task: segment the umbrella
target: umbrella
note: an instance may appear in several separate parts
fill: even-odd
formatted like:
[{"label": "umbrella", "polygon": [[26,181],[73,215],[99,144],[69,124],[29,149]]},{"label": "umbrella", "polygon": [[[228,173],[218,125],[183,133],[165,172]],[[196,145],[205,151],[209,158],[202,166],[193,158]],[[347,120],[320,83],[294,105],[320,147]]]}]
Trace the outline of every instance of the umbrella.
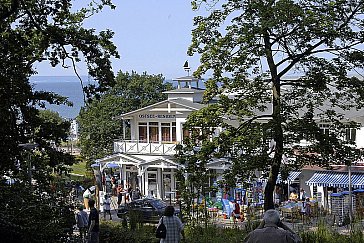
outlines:
[{"label": "umbrella", "polygon": [[91,167],[97,167],[101,166],[97,163],[93,163],[95,164],[91,164]]},{"label": "umbrella", "polygon": [[109,163],[104,166],[107,168],[116,168],[120,167],[120,165],[115,163]]}]

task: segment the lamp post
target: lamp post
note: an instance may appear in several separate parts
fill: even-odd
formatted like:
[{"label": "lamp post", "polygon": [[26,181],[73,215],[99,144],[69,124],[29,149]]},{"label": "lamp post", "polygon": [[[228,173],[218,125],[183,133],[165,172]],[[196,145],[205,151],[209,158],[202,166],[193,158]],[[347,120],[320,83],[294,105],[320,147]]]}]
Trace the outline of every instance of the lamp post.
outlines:
[{"label": "lamp post", "polygon": [[349,163],[347,167],[348,169],[348,181],[349,197],[349,215],[350,225],[352,222],[353,211],[352,208],[352,188],[351,171],[351,163]]},{"label": "lamp post", "polygon": [[[36,148],[39,146],[37,143],[23,143],[25,144],[20,144],[18,145],[19,147],[24,149],[30,151]],[[30,152],[29,153],[27,164],[28,170],[29,183],[30,188],[31,187],[32,179],[31,156]]]}]

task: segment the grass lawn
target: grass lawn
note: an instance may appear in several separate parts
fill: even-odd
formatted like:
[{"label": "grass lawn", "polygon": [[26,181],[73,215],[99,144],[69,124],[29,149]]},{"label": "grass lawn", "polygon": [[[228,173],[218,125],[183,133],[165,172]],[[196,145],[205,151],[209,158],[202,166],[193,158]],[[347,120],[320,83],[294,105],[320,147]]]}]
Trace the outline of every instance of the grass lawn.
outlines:
[{"label": "grass lawn", "polygon": [[86,162],[80,161],[79,163],[75,164],[70,168],[72,168],[72,172],[71,173],[77,174],[81,175],[86,176]]}]

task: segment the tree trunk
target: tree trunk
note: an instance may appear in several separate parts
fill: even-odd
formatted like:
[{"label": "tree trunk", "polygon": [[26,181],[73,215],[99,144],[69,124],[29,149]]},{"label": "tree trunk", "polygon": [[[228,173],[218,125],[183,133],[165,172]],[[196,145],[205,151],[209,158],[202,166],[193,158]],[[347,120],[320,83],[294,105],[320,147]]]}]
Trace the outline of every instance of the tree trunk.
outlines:
[{"label": "tree trunk", "polygon": [[273,83],[273,122],[272,120],[273,126],[273,138],[276,144],[274,151],[274,156],[273,161],[271,166],[268,181],[264,193],[265,196],[264,207],[265,210],[274,209],[273,195],[275,187],[281,164],[283,152],[283,135],[282,120],[280,102],[280,81],[276,79]]},{"label": "tree trunk", "polygon": [[270,172],[267,184],[264,193],[265,197],[264,206],[264,210],[274,209],[273,195],[276,183],[280,168],[283,152],[283,130],[282,126],[281,103],[280,101],[281,97],[281,81],[277,71],[278,71],[274,61],[272,49],[272,44],[270,41],[269,32],[266,28],[263,36],[266,56],[270,72],[272,84],[272,101],[273,111],[272,116],[273,138],[276,144],[274,151],[274,156],[273,161],[271,165]]},{"label": "tree trunk", "polygon": [[276,183],[276,182],[279,172],[282,157],[282,153],[276,153],[274,157],[274,161],[272,166],[270,170],[269,176],[267,184],[265,188],[264,194],[265,198],[264,205],[264,210],[274,209],[275,208],[274,205],[273,195]]}]

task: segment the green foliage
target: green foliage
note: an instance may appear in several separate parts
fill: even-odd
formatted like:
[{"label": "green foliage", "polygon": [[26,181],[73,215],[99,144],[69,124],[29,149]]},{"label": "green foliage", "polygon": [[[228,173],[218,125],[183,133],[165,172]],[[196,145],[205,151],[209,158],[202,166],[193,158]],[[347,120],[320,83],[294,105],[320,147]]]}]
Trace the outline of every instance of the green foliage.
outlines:
[{"label": "green foliage", "polygon": [[[193,226],[189,225],[185,226],[183,235],[184,235],[182,242],[195,243],[193,242],[208,243],[242,242],[247,234],[258,226],[259,222],[258,222],[251,228],[247,229],[241,229],[236,227],[232,228],[226,228],[219,226],[209,226],[205,228],[200,226]],[[121,223],[110,221],[101,221],[100,226],[100,242],[159,242],[159,239],[155,239],[155,234],[156,226],[143,225],[134,230],[123,227]],[[330,227],[320,224],[317,230],[306,230],[300,234],[303,243],[332,243],[353,242],[357,242],[359,243],[364,242],[363,234],[361,230],[355,230],[350,232],[347,235],[341,234],[335,231]]]},{"label": "green foliage", "polygon": [[159,242],[159,239],[155,238],[155,234],[156,226],[150,226],[144,225],[139,228],[133,230],[129,230],[128,228],[123,227],[121,223],[110,221],[100,221],[100,242],[118,242],[122,243],[133,242],[142,242],[146,243]]},{"label": "green foliage", "polygon": [[35,130],[35,132],[36,136],[40,138],[39,141],[53,142],[58,146],[60,145],[62,141],[66,141],[68,137],[70,128],[70,122],[65,120],[60,117],[58,113],[50,110],[39,110],[39,114],[40,124]]},{"label": "green foliage", "polygon": [[[93,161],[98,158],[101,158],[113,152],[113,141],[122,137],[123,127],[120,121],[117,117],[121,114],[129,112],[166,99],[166,95],[161,92],[169,90],[173,87],[168,83],[164,84],[164,78],[160,75],[150,75],[146,73],[138,74],[136,72],[128,73],[119,72],[116,78],[114,87],[103,93],[100,99],[91,101],[86,107],[81,110],[78,120],[80,127],[80,139],[82,154],[89,161]],[[130,129],[126,128],[127,132]]]},{"label": "green foliage", "polygon": [[18,181],[14,184],[10,186],[1,181],[0,185],[1,195],[0,205],[3,209],[0,214],[0,235],[3,242],[58,242],[63,235],[70,229],[70,223],[74,218],[73,210],[69,211],[69,205],[66,199],[67,192],[63,183],[59,182],[56,191],[52,191],[50,187],[46,188],[44,184],[40,184],[38,188],[34,188],[31,192],[29,187]]},{"label": "green foliage", "polygon": [[303,243],[304,242],[330,243],[353,242],[364,242],[364,238],[363,233],[361,229],[359,230],[350,231],[349,234],[341,234],[333,230],[332,229],[332,228],[327,226],[323,224],[319,224],[318,229],[315,231],[311,230],[302,232],[300,235]]},{"label": "green foliage", "polygon": [[203,228],[199,226],[191,227],[186,227],[184,231],[185,238],[185,242],[189,242],[191,243],[198,242],[205,243],[212,242],[216,243],[231,242],[242,242],[246,234],[247,233],[237,228],[227,228],[212,226],[206,227],[208,228]]},{"label": "green foliage", "polygon": [[[34,1],[1,0],[0,7],[0,97],[2,101],[0,105],[0,153],[1,157],[0,170],[0,184],[1,188],[0,205],[3,209],[0,219],[0,239],[5,242],[58,242],[66,233],[62,230],[70,215],[64,213],[63,209],[68,207],[65,197],[67,188],[60,182],[55,180],[52,174],[67,174],[70,166],[76,161],[73,156],[57,150],[53,147],[54,143],[58,145],[68,137],[69,122],[62,120],[58,114],[48,111],[41,111],[37,108],[44,108],[47,103],[71,105],[66,98],[50,92],[38,91],[33,91],[28,78],[36,72],[34,64],[40,62],[48,62],[52,66],[72,67],[76,71],[76,64],[81,61],[85,61],[90,75],[100,84],[96,87],[91,87],[85,90],[97,93],[111,86],[114,80],[110,59],[112,56],[118,57],[116,48],[110,40],[114,34],[110,31],[105,31],[98,33],[93,29],[87,29],[83,27],[83,22],[106,6],[114,7],[110,0],[90,1],[91,5],[78,10],[72,6],[73,0]],[[3,179],[4,174],[15,180],[15,184],[9,185]]]},{"label": "green foliage", "polygon": [[[268,181],[265,191],[265,209],[273,208],[273,191],[279,172],[294,170],[313,164],[325,167],[337,163],[349,163],[358,157],[358,151],[354,149],[353,142],[342,140],[346,128],[357,128],[359,124],[343,119],[345,111],[364,108],[364,80],[349,74],[361,73],[364,66],[362,46],[364,32],[363,28],[364,20],[360,17],[364,7],[364,1],[333,1],[329,3],[319,0],[295,1],[252,1],[248,0],[238,1],[197,0],[191,2],[194,10],[205,4],[209,7],[213,6],[210,13],[204,16],[198,16],[194,19],[195,27],[192,33],[192,42],[188,54],[201,53],[201,65],[193,75],[199,76],[212,71],[212,76],[206,83],[205,101],[210,102],[214,97],[219,96],[217,103],[191,116],[190,126],[222,127],[223,131],[211,141],[211,136],[201,137],[198,143],[202,150],[213,151],[208,157],[227,158],[232,162],[232,166],[225,176],[227,183],[234,184],[237,178],[244,180],[253,179],[251,171],[260,170],[266,173]],[[330,126],[330,132],[322,133],[317,121],[324,122]],[[282,165],[283,156],[294,158],[294,163]],[[224,121],[216,121],[214,114],[218,110]],[[302,140],[307,140],[307,146],[298,146]],[[274,141],[274,146],[269,146],[269,141]],[[203,153],[197,153],[198,158]]]}]

